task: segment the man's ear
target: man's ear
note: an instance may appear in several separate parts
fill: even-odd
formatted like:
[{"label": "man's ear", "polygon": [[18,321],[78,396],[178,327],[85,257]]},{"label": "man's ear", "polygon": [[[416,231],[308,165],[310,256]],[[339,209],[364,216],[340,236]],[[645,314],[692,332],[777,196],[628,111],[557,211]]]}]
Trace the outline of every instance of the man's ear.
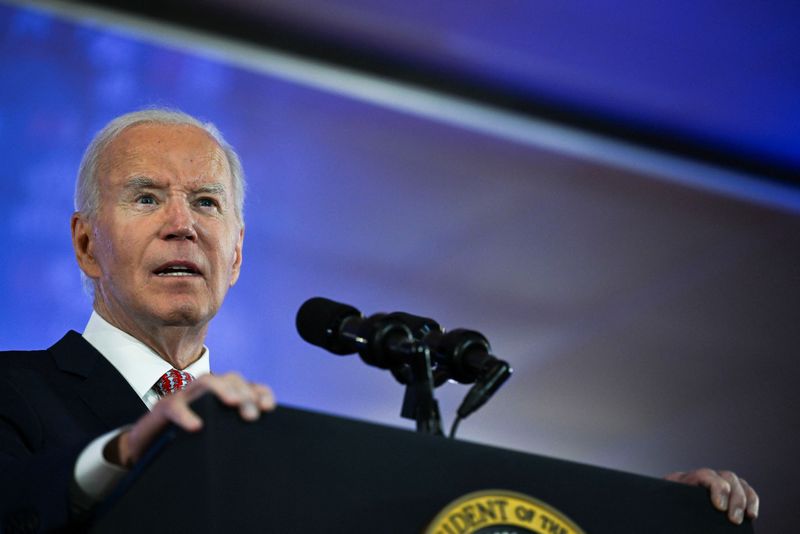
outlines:
[{"label": "man's ear", "polygon": [[231,287],[235,284],[239,277],[242,261],[242,254],[244,231],[244,225],[242,225],[238,236],[234,254],[235,254],[233,263],[232,268],[232,272],[229,287]]},{"label": "man's ear", "polygon": [[96,279],[100,277],[101,271],[94,254],[95,242],[93,232],[93,226],[90,220],[84,215],[79,212],[74,212],[71,218],[71,233],[73,246],[78,264],[80,268],[86,276],[92,279]]}]

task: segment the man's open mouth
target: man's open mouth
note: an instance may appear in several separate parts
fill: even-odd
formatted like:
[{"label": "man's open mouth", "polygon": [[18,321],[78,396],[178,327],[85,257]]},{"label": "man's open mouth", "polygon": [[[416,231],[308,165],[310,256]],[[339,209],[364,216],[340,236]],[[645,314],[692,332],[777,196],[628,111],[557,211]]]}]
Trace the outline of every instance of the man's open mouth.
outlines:
[{"label": "man's open mouth", "polygon": [[162,265],[152,272],[158,276],[174,277],[198,276],[202,274],[196,266],[190,263],[184,262],[173,262]]}]

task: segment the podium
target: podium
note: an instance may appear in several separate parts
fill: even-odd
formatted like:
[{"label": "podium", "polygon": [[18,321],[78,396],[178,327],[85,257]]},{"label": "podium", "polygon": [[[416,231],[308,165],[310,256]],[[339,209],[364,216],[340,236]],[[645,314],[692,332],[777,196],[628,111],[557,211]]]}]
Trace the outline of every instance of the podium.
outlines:
[{"label": "podium", "polygon": [[488,512],[480,506],[446,510],[457,498],[479,491],[509,491],[531,497],[567,518],[582,532],[596,534],[753,533],[749,520],[737,527],[712,507],[706,490],[628,473],[433,436],[281,406],[254,423],[242,422],[237,413],[207,394],[193,405],[205,422],[202,432],[191,434],[169,428],[121,486],[120,491],[101,507],[90,530],[95,533],[160,532],[235,533],[340,533],[423,534],[437,515],[442,522],[436,534],[515,532],[543,532],[561,534],[575,531],[529,512],[527,528],[498,529],[480,524]]}]

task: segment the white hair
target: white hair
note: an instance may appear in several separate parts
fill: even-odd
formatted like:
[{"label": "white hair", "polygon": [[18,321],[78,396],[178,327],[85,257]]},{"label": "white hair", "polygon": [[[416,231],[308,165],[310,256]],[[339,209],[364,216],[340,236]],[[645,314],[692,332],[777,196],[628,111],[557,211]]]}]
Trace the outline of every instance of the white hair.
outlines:
[{"label": "white hair", "polygon": [[75,210],[92,219],[98,212],[100,200],[100,192],[98,184],[98,167],[105,149],[124,131],[133,126],[146,123],[195,126],[205,131],[220,145],[227,159],[232,177],[235,212],[238,220],[242,224],[244,216],[243,208],[246,184],[243,169],[238,156],[234,150],[225,140],[217,128],[211,122],[205,123],[188,114],[177,110],[162,108],[150,108],[128,113],[114,119],[98,132],[88,146],[81,161],[76,182],[74,200]]},{"label": "white hair", "polygon": [[[231,172],[235,213],[240,225],[244,220],[244,200],[246,184],[243,169],[238,156],[233,148],[229,145],[216,127],[210,122],[205,123],[190,115],[180,111],[166,108],[149,108],[122,115],[112,120],[95,135],[85,151],[79,167],[74,194],[74,209],[90,219],[94,219],[100,207],[100,191],[98,181],[98,168],[105,150],[123,131],[136,125],[149,123],[156,124],[195,126],[205,131],[219,144],[225,155]],[[94,282],[81,271],[81,276],[85,292],[91,297],[94,293]]]}]

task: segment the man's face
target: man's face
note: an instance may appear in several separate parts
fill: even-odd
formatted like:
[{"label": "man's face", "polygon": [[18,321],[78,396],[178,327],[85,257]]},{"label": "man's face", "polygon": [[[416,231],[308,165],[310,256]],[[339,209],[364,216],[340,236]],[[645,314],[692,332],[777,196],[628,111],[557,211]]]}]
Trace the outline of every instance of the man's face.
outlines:
[{"label": "man's face", "polygon": [[[197,127],[155,124],[141,124],[126,129],[104,151],[98,169],[100,204],[96,217],[83,226],[73,220],[73,235],[81,269],[96,282],[95,305],[102,315],[127,331],[160,326],[205,326],[218,310],[228,289],[238,278],[242,256],[243,229],[236,215],[231,173],[222,149],[207,133]],[[85,228],[85,239],[81,239],[81,228]]]}]

